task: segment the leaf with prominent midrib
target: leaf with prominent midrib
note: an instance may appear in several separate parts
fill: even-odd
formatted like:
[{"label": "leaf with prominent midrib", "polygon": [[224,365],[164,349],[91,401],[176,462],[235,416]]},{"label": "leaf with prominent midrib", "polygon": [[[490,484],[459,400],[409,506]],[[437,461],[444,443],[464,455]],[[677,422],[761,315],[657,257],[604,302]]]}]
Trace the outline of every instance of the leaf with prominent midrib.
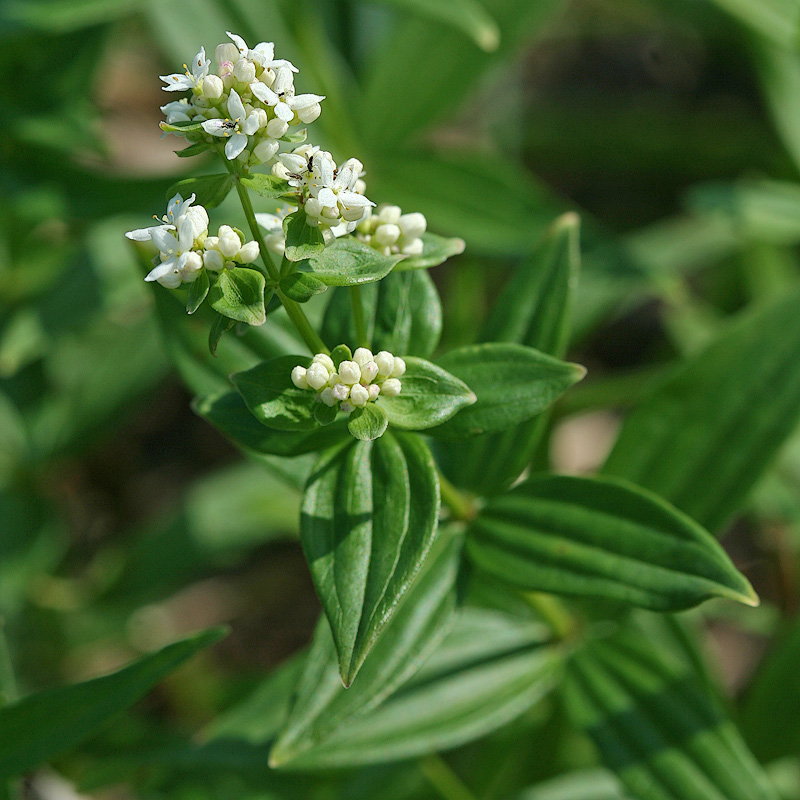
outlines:
[{"label": "leaf with prominent midrib", "polygon": [[726,720],[707,691],[685,668],[662,652],[655,642],[635,631],[623,630],[605,639],[589,642],[569,662],[563,689],[567,710],[574,723],[585,730],[595,742],[606,765],[613,769],[633,796],[642,800],[777,800],[762,771],[730,721]]},{"label": "leaf with prominent midrib", "polygon": [[301,514],[301,539],[315,585],[333,633],[343,683],[350,684],[424,562],[436,532],[439,508],[439,487],[432,455],[420,437],[389,432],[374,441],[355,441],[323,453],[314,468],[305,491]]},{"label": "leaf with prominent midrib", "polygon": [[374,282],[384,278],[400,260],[401,256],[391,255],[387,256],[353,237],[344,237],[335,241],[300,265],[300,270],[309,273],[329,286],[350,286]]},{"label": "leaf with prominent midrib", "polygon": [[420,572],[399,604],[397,611],[366,658],[353,685],[347,690],[341,684],[335,647],[328,622],[323,618],[317,628],[313,642],[295,691],[295,698],[287,720],[276,740],[270,755],[271,765],[291,764],[294,759],[336,736],[338,729],[352,718],[377,706],[410,678],[447,633],[452,625],[456,602],[456,586],[463,536],[452,529],[445,528],[439,534]]},{"label": "leaf with prominent midrib", "polygon": [[468,540],[468,552],[473,562],[488,573],[528,590],[560,594],[604,598],[659,611],[674,611],[688,608],[717,595],[753,605],[759,602],[746,578],[739,573],[714,538],[693,521],[651,493],[615,480],[544,475],[530,480],[490,502],[473,523]]},{"label": "leaf with prominent midrib", "polygon": [[[478,340],[482,342],[515,342],[560,358],[564,356],[569,334],[572,301],[580,262],[579,220],[576,214],[568,213],[556,220],[539,248],[520,266],[499,297]],[[497,494],[507,489],[531,461],[535,450],[548,421],[548,414],[542,414],[498,433],[482,434],[464,442],[441,443],[437,449],[438,460],[444,472],[456,485],[465,487],[479,494]]]},{"label": "leaf with prominent midrib", "polygon": [[701,353],[682,364],[647,401],[643,403],[625,420],[618,440],[603,469],[606,474],[622,477],[661,495],[714,533],[741,504],[786,437],[795,429],[800,413],[800,292],[795,291],[777,301],[747,313]]},{"label": "leaf with prominent midrib", "polygon": [[177,642],[139,660],[117,672],[79,684],[48,690],[28,696],[13,704],[0,708],[0,780],[23,774],[62,752],[69,750],[94,733],[109,719],[134,703],[155,685],[198,651],[213,644],[225,635],[222,630],[210,630]]},{"label": "leaf with prominent midrib", "polygon": [[[285,764],[290,769],[335,768],[379,763],[409,758],[459,746],[488,734],[523,714],[555,684],[561,657],[561,650],[549,644],[547,635],[541,626],[497,612],[467,608],[461,611],[451,632],[410,680],[381,703],[350,717],[303,753],[298,753]],[[359,677],[348,692],[357,690]]]}]

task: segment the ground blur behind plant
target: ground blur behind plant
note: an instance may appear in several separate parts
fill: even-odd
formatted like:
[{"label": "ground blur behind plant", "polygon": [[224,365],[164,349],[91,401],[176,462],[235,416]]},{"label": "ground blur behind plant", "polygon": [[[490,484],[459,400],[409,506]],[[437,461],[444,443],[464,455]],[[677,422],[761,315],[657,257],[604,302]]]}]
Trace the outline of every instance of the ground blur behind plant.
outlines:
[{"label": "ground blur behind plant", "polygon": [[[556,215],[572,209],[581,212],[583,263],[569,357],[587,366],[590,374],[555,409],[550,447],[536,462],[559,471],[590,472],[603,465],[625,412],[638,407],[672,366],[701,352],[744,310],[789,294],[798,284],[800,121],[800,62],[781,26],[755,12],[728,17],[726,3],[693,1],[491,0],[473,25],[455,22],[415,3],[208,1],[16,2],[0,10],[0,90],[5,111],[0,229],[0,601],[20,694],[92,678],[195,630],[227,622],[232,634],[160,684],[145,700],[54,766],[87,788],[128,782],[138,794],[200,796],[196,785],[157,763],[130,769],[107,758],[147,742],[168,752],[245,696],[267,672],[309,642],[320,610],[295,535],[300,493],[241,455],[189,408],[190,398],[164,352],[150,289],[133,252],[119,234],[163,207],[166,186],[212,165],[175,159],[176,137],[159,138],[159,79],[193,56],[199,43],[223,41],[225,30],[239,30],[249,42],[266,38],[302,69],[300,89],[327,95],[315,138],[340,154],[358,153],[366,166],[370,197],[424,212],[433,231],[466,239],[466,253],[431,271],[446,309],[442,350],[471,341],[511,270],[525,262]],[[714,602],[684,616],[701,632],[710,667],[748,741],[785,798],[800,798],[799,728],[784,697],[798,694],[790,659],[797,641],[800,442],[794,434],[767,467],[724,531],[721,541],[763,600],[756,611]],[[562,798],[535,786],[571,770],[600,770],[586,739],[564,734],[564,709],[548,701],[500,732],[446,755],[448,764],[478,797]],[[437,763],[368,769],[346,778],[342,796],[434,797]],[[247,776],[230,766],[207,793],[248,793]],[[599,797],[624,797],[605,772],[583,773]],[[531,740],[530,751],[501,760],[509,741]],[[489,776],[476,753],[504,765]],[[227,200],[223,210],[236,222],[237,208]],[[577,783],[562,796],[581,798]]]}]

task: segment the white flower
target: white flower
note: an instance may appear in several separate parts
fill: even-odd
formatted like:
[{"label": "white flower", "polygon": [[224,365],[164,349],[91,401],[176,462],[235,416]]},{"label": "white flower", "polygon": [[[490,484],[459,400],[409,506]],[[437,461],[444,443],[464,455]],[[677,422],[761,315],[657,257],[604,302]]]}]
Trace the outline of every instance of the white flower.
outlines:
[{"label": "white flower", "polygon": [[292,371],[291,376],[291,380],[296,387],[300,389],[308,389],[309,387],[306,378],[307,369],[301,366],[296,366]]},{"label": "white flower", "polygon": [[284,254],[285,248],[285,238],[283,230],[283,219],[295,209],[285,206],[277,210],[277,214],[257,213],[255,216],[259,226],[263,228],[267,234],[264,238],[265,244],[270,251],[280,255]]},{"label": "white flower", "polygon": [[368,388],[356,383],[351,389],[350,392],[349,400],[351,404],[357,407],[365,407],[370,398]]},{"label": "white flower", "polygon": [[323,223],[328,226],[338,225],[340,221],[355,223],[361,219],[373,203],[362,195],[356,193],[354,189],[363,165],[356,159],[352,158],[347,161],[337,170],[330,154],[324,151],[319,151],[309,158],[311,169],[306,168],[306,173],[303,179],[305,192],[308,196],[304,206],[311,225]]},{"label": "white flower", "polygon": [[223,225],[219,228],[218,237],[218,250],[228,259],[232,259],[239,251],[242,245],[239,235],[229,225]]},{"label": "white flower", "polygon": [[380,385],[380,393],[388,397],[393,397],[399,395],[402,387],[400,380],[393,378],[389,378]]},{"label": "white flower", "polygon": [[174,231],[181,220],[186,217],[191,224],[192,240],[208,229],[208,214],[203,206],[191,206],[197,196],[193,194],[185,201],[179,193],[169,200],[166,212],[161,218],[161,224],[146,228],[129,231],[124,236],[135,241],[149,241],[154,240],[154,232],[164,229],[168,231]]},{"label": "white flower", "polygon": [[[299,71],[291,62],[282,59],[274,60],[274,42],[260,42],[254,49],[249,48],[243,38],[228,31],[226,33],[236,47],[240,58],[247,58],[257,63],[265,69],[286,68],[293,72]],[[229,45],[220,45],[216,52],[222,55],[229,54],[230,50],[221,51],[220,49]],[[222,59],[218,57],[217,61],[226,60],[236,60],[233,58],[226,58]]]},{"label": "white flower", "polygon": [[306,371],[306,380],[309,386],[315,390],[319,390],[326,386],[329,376],[329,372],[324,364],[317,362],[313,362]]},{"label": "white flower", "polygon": [[182,99],[170,102],[160,107],[161,111],[165,114],[166,120],[168,124],[173,124],[180,121],[191,121],[190,112],[194,112],[194,108],[190,106],[186,97]]},{"label": "white flower", "polygon": [[375,356],[374,360],[378,367],[378,375],[384,377],[390,377],[394,369],[394,357],[389,351],[381,351]]},{"label": "white flower", "polygon": [[178,73],[158,77],[167,84],[161,88],[165,91],[185,91],[200,86],[208,74],[211,63],[206,57],[205,51],[202,46],[200,50],[196,55],[192,63],[191,74],[187,65],[183,64],[185,72],[182,74]]},{"label": "white flower", "polygon": [[209,134],[219,137],[230,137],[225,147],[226,157],[230,160],[236,159],[248,144],[248,136],[253,134],[258,130],[259,122],[258,115],[254,112],[247,114],[239,94],[235,90],[231,89],[227,105],[230,118],[222,119],[217,118],[203,122],[202,127]]},{"label": "white flower", "polygon": [[339,383],[332,387],[332,393],[334,398],[338,401],[345,401],[349,396],[351,390],[351,386],[347,384],[343,383]]},{"label": "white flower", "polygon": [[216,100],[220,98],[224,91],[224,84],[221,78],[215,75],[209,75],[203,80],[202,87],[203,96],[211,100]]},{"label": "white flower", "polygon": [[251,83],[250,88],[254,96],[273,109],[276,117],[288,123],[292,121],[295,114],[313,107],[325,99],[324,96],[312,94],[295,95],[292,72],[286,67],[280,67],[277,72],[275,80],[271,88],[260,82]]},{"label": "white flower", "polygon": [[352,385],[358,383],[361,378],[361,367],[354,361],[345,360],[340,363],[338,373],[340,378],[343,383]]},{"label": "white flower", "polygon": [[235,260],[240,263],[252,263],[258,258],[260,250],[258,242],[254,241],[250,241],[243,245],[235,256]]}]

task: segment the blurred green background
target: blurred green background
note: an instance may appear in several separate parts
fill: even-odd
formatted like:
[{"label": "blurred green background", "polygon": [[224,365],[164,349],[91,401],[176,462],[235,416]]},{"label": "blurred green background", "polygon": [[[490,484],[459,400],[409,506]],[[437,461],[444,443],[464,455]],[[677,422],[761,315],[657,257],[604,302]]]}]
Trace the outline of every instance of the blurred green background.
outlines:
[{"label": "blurred green background", "polygon": [[[366,164],[368,197],[426,213],[431,231],[466,239],[466,253],[432,272],[446,308],[442,349],[470,341],[509,270],[525,260],[555,216],[573,208],[582,214],[583,263],[571,357],[589,367],[589,378],[560,404],[547,461],[560,470],[587,471],[599,465],[613,442],[621,412],[638,402],[671,364],[703,347],[741,308],[780,295],[800,282],[797,244],[800,240],[800,4],[786,0],[474,0],[357,2],[348,0],[6,0],[0,8],[0,90],[4,121],[0,152],[0,601],[21,691],[82,680],[191,630],[227,621],[234,632],[223,644],[194,661],[83,756],[87,764],[116,743],[191,734],[309,639],[319,610],[294,532],[304,460],[282,466],[248,461],[189,409],[192,393],[220,383],[230,363],[245,366],[256,356],[223,341],[220,364],[195,368],[185,353],[205,347],[205,331],[197,325],[195,346],[159,325],[168,292],[144,285],[142,267],[122,233],[163,212],[167,187],[189,173],[215,169],[209,161],[177,159],[180,139],[160,136],[161,74],[174,72],[204,44],[210,52],[232,29],[252,44],[265,39],[300,68],[297,89],[328,96],[309,136],[341,160],[355,155]],[[799,607],[800,438],[794,436],[724,541],[767,604],[753,613],[710,605],[702,619],[728,691],[744,691],[771,636]],[[265,349],[295,347],[278,322]],[[211,214],[216,223],[237,219],[231,200]]]}]

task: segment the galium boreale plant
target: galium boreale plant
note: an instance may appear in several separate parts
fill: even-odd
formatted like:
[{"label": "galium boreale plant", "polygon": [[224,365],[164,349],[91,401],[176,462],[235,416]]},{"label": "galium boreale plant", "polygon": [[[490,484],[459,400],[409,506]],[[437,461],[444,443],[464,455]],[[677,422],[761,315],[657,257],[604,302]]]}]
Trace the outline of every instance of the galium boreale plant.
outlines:
[{"label": "galium boreale plant", "polygon": [[[586,371],[564,360],[579,257],[577,216],[568,213],[556,221],[534,255],[500,294],[476,343],[432,357],[442,328],[437,290],[426,271],[463,251],[464,241],[430,233],[424,215],[371,198],[358,157],[337,164],[332,154],[306,142],[306,128],[324,109],[324,96],[296,93],[297,69],[265,42],[252,47],[230,33],[210,60],[202,48],[184,72],[163,76],[164,90],[180,97],[164,105],[163,131],[188,140],[181,158],[212,151],[224,166],[220,173],[183,180],[169,191],[167,212],[155,225],[127,233],[129,238],[158,251],[146,280],[184,298],[188,315],[204,309],[210,350],[214,354],[222,337],[253,343],[252,330],[278,330],[281,306],[307,352],[253,346],[260,362],[232,374],[227,389],[197,397],[196,410],[250,455],[268,460],[318,454],[305,476],[300,528],[303,549],[324,612],[309,650],[294,669],[288,714],[263,736],[272,742],[271,766],[310,770],[422,757],[473,740],[520,716],[548,691],[563,687],[574,723],[590,730],[606,709],[662,679],[680,679],[681,667],[664,663],[636,634],[638,608],[661,614],[685,610],[713,597],[757,604],[752,588],[705,528],[650,491],[614,477],[568,477],[529,470],[548,429],[549,409]],[[734,734],[719,746],[737,753],[723,779],[733,799],[770,797]],[[246,232],[224,222],[210,229],[209,212],[235,189],[247,224]],[[619,772],[634,797],[652,797],[640,788],[663,764],[626,772],[623,758]],[[323,291],[331,296],[321,324],[311,324],[305,304]],[[638,735],[610,729],[596,737],[602,752]],[[712,713],[713,702],[699,693],[696,714]],[[580,648],[603,634],[606,645],[585,652]],[[598,619],[617,619],[613,632],[593,624]],[[701,743],[683,754],[703,760]],[[675,785],[692,780],[686,773],[668,778]],[[236,713],[219,729],[230,734]]]}]

